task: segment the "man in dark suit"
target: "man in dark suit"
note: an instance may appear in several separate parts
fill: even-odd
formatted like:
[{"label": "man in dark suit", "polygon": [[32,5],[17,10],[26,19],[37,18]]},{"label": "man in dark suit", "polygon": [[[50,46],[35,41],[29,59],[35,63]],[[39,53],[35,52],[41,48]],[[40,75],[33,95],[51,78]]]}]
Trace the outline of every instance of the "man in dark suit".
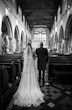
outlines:
[{"label": "man in dark suit", "polygon": [[46,64],[48,61],[48,52],[46,48],[43,48],[43,42],[40,43],[40,48],[38,48],[36,49],[37,59],[38,57],[37,63],[37,67],[39,71],[39,83],[41,80],[41,70],[43,74],[43,85],[45,81],[44,82],[44,77],[46,68]]}]

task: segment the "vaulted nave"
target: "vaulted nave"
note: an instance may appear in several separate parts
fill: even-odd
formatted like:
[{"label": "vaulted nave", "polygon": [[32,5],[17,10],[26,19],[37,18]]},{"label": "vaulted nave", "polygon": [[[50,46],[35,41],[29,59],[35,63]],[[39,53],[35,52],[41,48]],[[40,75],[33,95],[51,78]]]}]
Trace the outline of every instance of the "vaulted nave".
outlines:
[{"label": "vaulted nave", "polygon": [[[72,0],[0,0],[0,94],[1,106],[1,110],[72,110]],[[32,106],[30,107],[22,107],[15,105],[14,106],[14,101],[13,96],[17,89],[20,81],[24,64],[24,61],[23,56],[28,43],[29,42],[30,42],[32,46],[32,48],[34,53],[39,46],[40,42],[43,42],[44,46],[44,48],[47,48],[48,54],[48,62],[46,66],[45,77],[44,76],[45,82],[43,83],[42,77],[43,79],[43,74],[41,74],[41,82],[39,82],[39,85],[41,90],[44,94],[44,98],[45,102],[41,104],[37,107]],[[37,77],[39,81],[39,74],[37,74]]]}]

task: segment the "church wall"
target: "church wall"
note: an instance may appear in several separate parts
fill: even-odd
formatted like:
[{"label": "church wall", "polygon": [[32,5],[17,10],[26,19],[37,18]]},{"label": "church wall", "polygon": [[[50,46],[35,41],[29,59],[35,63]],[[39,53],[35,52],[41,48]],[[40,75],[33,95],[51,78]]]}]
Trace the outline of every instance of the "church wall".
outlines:
[{"label": "church wall", "polygon": [[26,34],[25,27],[24,23],[25,24],[24,22],[26,21],[22,21],[22,13],[20,7],[18,7],[18,9],[19,13],[17,15],[17,11],[16,7],[17,9],[15,2],[15,0],[1,0],[0,3],[0,35],[1,33],[2,21],[5,16],[8,16],[9,19],[11,24],[12,30],[12,37],[14,40],[14,35],[16,24],[18,26],[19,30],[19,42],[21,39],[21,34],[23,30],[24,34],[24,38]]},{"label": "church wall", "polygon": [[[64,15],[63,14],[61,19],[57,25],[57,32],[59,37],[60,27],[63,26],[64,32],[65,33],[66,26],[70,14],[72,14],[72,6],[68,13],[68,11]],[[66,37],[64,36],[64,37]],[[64,34],[65,35],[65,34]]]},{"label": "church wall", "polygon": [[[68,0],[62,0],[62,8],[61,11],[58,9],[57,16],[56,17],[57,17],[57,20],[56,20],[56,30],[54,28],[52,32],[54,32],[54,33],[52,33],[55,36],[55,34],[57,32],[58,35],[58,38],[59,38],[60,28],[61,28],[61,25],[63,27],[63,30],[64,30],[64,38],[65,38],[65,30],[66,30],[66,25],[67,25],[67,22],[70,15],[70,14],[72,14],[72,1],[71,0],[68,1]],[[70,4],[70,7],[69,7],[69,4]],[[70,2],[70,3],[69,3]],[[60,11],[60,12],[59,12]],[[55,23],[54,24],[55,24]]]}]

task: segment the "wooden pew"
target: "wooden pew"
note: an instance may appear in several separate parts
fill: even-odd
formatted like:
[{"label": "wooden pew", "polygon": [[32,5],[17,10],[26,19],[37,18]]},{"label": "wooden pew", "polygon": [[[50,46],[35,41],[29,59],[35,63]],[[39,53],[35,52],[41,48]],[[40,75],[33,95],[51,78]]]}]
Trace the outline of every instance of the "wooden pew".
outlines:
[{"label": "wooden pew", "polygon": [[[67,79],[69,83],[68,76],[70,78],[71,77],[72,79],[72,55],[53,55],[55,56],[50,56],[49,59],[49,77],[52,77],[55,81],[57,78],[61,78],[59,79],[63,78],[63,81],[64,79],[66,83]],[[65,80],[65,78],[66,78],[66,79]],[[70,81],[71,81],[71,80],[70,79]]]},{"label": "wooden pew", "polygon": [[1,87],[0,85],[1,89],[0,87],[1,93],[2,96],[8,88],[9,90],[9,77],[8,72],[5,66],[6,65],[2,65],[1,67],[0,65],[0,81]]},{"label": "wooden pew", "polygon": [[[20,65],[21,63],[20,62],[20,58],[17,54],[17,58],[15,54],[15,56],[11,55],[2,55],[4,56],[0,56],[0,66],[1,68],[4,64],[7,71],[9,77],[8,82],[9,80],[8,85],[9,88],[6,90],[5,88],[4,91],[6,92],[1,92],[4,90],[2,89],[0,90],[1,96],[1,104],[2,110],[6,110],[6,108],[8,105],[12,97],[12,96],[15,92],[17,87],[16,86],[18,85],[20,78],[16,79],[16,75],[19,74],[20,74],[21,67]],[[20,66],[19,67],[19,68],[17,71],[16,65]],[[9,86],[10,82],[12,84],[13,85]],[[6,81],[4,78],[4,83]],[[0,76],[0,78],[1,80],[2,78]],[[4,74],[5,76],[5,71]],[[1,84],[3,84],[2,82]],[[1,73],[1,70],[0,72]],[[1,76],[1,74],[0,75]]]},{"label": "wooden pew", "polygon": [[16,76],[21,76],[21,74],[22,68],[20,59],[16,59],[18,60],[14,62],[16,67]]},{"label": "wooden pew", "polygon": [[22,67],[22,62],[23,62],[22,58],[22,54],[8,54],[0,56],[0,65],[6,65],[6,66],[8,69],[8,71],[10,75],[9,75],[11,80],[10,81],[10,82],[14,82],[15,78],[15,76],[20,76],[21,75]]},{"label": "wooden pew", "polygon": [[14,61],[14,63],[16,67],[16,75],[19,76],[20,76],[23,66],[22,54],[18,53],[15,54],[11,55],[13,54],[8,54],[1,56],[0,55],[0,60],[1,64],[3,61],[3,59],[6,63],[8,59],[8,62],[10,62]]},{"label": "wooden pew", "polygon": [[[3,110],[4,103],[3,105],[2,101],[3,103],[2,97],[9,88],[9,81],[8,83],[9,79],[9,78],[7,70],[5,66],[6,65],[2,65],[1,67],[0,65],[0,93],[1,105],[1,109]],[[5,95],[4,98],[6,98]]]},{"label": "wooden pew", "polygon": [[6,110],[7,107],[12,97],[16,90],[16,86],[18,85],[20,79],[18,79],[14,81],[12,86],[9,86],[9,75],[7,69],[8,68],[4,65],[0,66],[0,92],[1,106],[1,110]]},{"label": "wooden pew", "polygon": [[9,83],[13,83],[16,79],[16,68],[14,62],[14,61],[9,62],[8,59],[4,60],[4,58],[2,62],[0,62],[0,66],[5,65],[7,69],[9,77]]}]

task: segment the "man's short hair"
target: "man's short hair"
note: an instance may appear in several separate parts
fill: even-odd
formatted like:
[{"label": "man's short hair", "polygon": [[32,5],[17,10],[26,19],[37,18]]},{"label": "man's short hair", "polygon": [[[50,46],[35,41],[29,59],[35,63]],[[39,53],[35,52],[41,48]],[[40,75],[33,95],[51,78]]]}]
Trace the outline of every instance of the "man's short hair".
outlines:
[{"label": "man's short hair", "polygon": [[41,42],[40,45],[40,47],[43,47],[43,42]]}]

